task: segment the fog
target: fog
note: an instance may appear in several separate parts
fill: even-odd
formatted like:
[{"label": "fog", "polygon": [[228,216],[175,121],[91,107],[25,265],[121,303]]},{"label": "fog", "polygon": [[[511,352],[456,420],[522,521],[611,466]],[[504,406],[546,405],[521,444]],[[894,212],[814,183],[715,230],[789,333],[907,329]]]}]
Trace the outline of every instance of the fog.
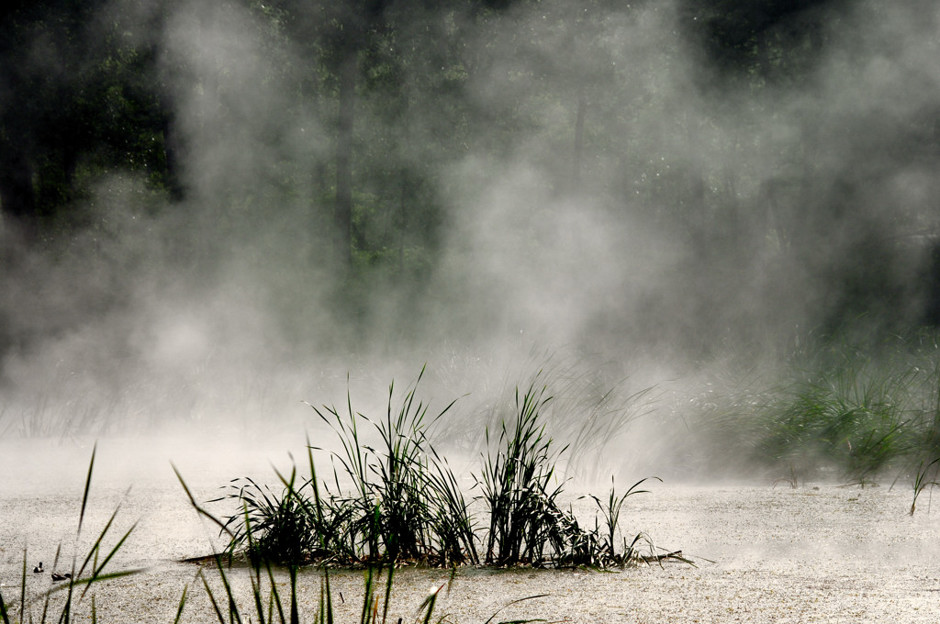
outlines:
[{"label": "fog", "polygon": [[[0,316],[13,340],[2,353],[0,435],[66,437],[166,431],[196,437],[294,432],[318,426],[306,402],[344,404],[348,388],[356,410],[382,412],[390,382],[403,389],[427,365],[420,393],[440,408],[459,396],[451,426],[475,445],[494,411],[541,369],[559,394],[556,424],[562,437],[577,429],[578,403],[614,388],[624,426],[607,444],[603,469],[669,470],[678,459],[668,450],[687,429],[681,410],[715,371],[730,365],[774,368],[796,341],[846,321],[860,334],[896,331],[924,320],[930,244],[937,230],[940,9],[928,1],[817,3],[762,33],[782,43],[783,56],[757,62],[760,79],[744,76],[710,47],[693,2],[523,3],[476,20],[465,10],[393,2],[386,18],[396,26],[415,69],[397,79],[408,106],[391,111],[381,90],[361,88],[355,111],[357,201],[370,220],[361,229],[389,227],[376,197],[390,188],[375,182],[390,162],[427,171],[422,193],[438,210],[433,227],[420,214],[402,227],[402,249],[426,259],[413,280],[403,282],[377,268],[352,279],[333,260],[329,202],[316,183],[316,170],[331,163],[336,101],[298,89],[310,67],[303,36],[284,36],[286,25],[242,4],[191,0],[145,4],[115,0],[86,33],[88,50],[116,22],[125,38],[156,51],[158,71],[144,78],[171,104],[184,196],[177,202],[150,188],[142,176],[117,172],[100,179],[78,210],[82,223],[44,245],[28,247],[6,226]],[[458,95],[422,84],[421,65],[452,62],[462,84]],[[49,72],[57,60],[39,40],[30,58],[36,72]],[[456,107],[474,112],[472,128],[452,127]],[[296,29],[323,19],[322,6]],[[432,228],[423,247],[413,239]],[[628,398],[650,387],[639,403]]]}]

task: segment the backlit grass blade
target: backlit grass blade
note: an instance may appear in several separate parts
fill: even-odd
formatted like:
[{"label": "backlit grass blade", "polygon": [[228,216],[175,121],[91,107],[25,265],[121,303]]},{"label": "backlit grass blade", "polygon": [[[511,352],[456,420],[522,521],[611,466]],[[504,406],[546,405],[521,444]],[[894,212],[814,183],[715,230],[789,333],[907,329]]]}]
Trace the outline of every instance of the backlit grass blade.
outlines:
[{"label": "backlit grass blade", "polygon": [[372,610],[372,606],[374,601],[374,570],[372,566],[370,566],[366,569],[365,576],[365,584],[362,610],[360,620],[361,623],[369,622],[369,615]]},{"label": "backlit grass blade", "polygon": [[[136,521],[119,540],[106,556],[99,566],[97,562],[97,555],[100,545],[112,522],[115,516],[113,515],[99,535],[89,554],[84,561],[82,566],[76,574],[73,574],[73,578],[80,577],[88,563],[92,552],[95,554],[95,562],[93,566],[92,573],[89,583],[102,578],[102,572],[106,566],[126,541],[137,525]],[[82,595],[84,598],[85,591]],[[87,585],[85,590],[87,593]]]},{"label": "backlit grass blade", "polygon": [[195,499],[178,469],[171,462],[171,466],[186,494],[189,500],[191,505],[199,515],[206,518],[211,522],[219,526],[221,530],[231,536],[232,532],[227,525],[213,515],[198,504]]},{"label": "backlit grass blade", "polygon": [[[266,562],[266,568],[271,590],[271,599],[278,612],[279,620],[282,624],[286,621],[285,620],[282,603],[274,577],[272,568],[270,564]],[[269,615],[269,620],[272,618]]]},{"label": "backlit grass blade", "polygon": [[423,624],[429,624],[431,619],[438,595],[446,584],[446,582],[431,591],[418,608],[419,611],[424,610],[425,616],[424,614]]},{"label": "backlit grass blade", "polygon": [[20,609],[20,617],[21,621],[26,620],[26,582],[27,560],[27,548],[24,547],[21,575]]},{"label": "backlit grass blade", "polygon": [[189,586],[188,585],[184,587],[179,603],[175,618],[174,619],[174,624],[179,624],[182,618],[182,616],[187,599]]},{"label": "backlit grass blade", "polygon": [[97,443],[95,443],[93,447],[89,464],[83,495],[81,508],[77,530],[77,534],[80,535],[82,529],[83,521],[85,514],[91,483],[96,453]]},{"label": "backlit grass blade", "polygon": [[290,610],[290,624],[299,624],[299,611],[297,595],[297,566],[290,566],[289,570],[291,595]]},{"label": "backlit grass blade", "polygon": [[218,573],[224,589],[228,604],[228,609],[229,619],[241,624],[242,620],[235,598],[233,589],[228,577],[225,572],[220,555],[216,554],[213,557]]},{"label": "backlit grass blade", "polygon": [[214,612],[220,624],[226,624],[226,620],[223,616],[222,611],[217,601],[214,593],[201,569],[198,573],[203,584],[206,594],[209,599]]},{"label": "backlit grass blade", "polygon": [[[499,613],[511,606],[530,600],[540,599],[548,596],[548,594],[539,594],[516,599],[506,604],[490,616],[484,624],[491,624]],[[500,624],[521,623],[530,622],[543,621],[545,620],[530,619],[525,620],[511,620],[498,623]]]}]

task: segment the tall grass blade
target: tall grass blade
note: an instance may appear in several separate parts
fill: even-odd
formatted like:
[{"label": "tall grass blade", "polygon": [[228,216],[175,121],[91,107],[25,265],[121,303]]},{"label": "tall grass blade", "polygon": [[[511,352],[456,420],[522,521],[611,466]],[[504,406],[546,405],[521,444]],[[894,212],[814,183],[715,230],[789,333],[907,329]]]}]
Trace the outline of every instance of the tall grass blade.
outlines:
[{"label": "tall grass blade", "polygon": [[223,616],[222,611],[217,601],[214,593],[203,573],[201,569],[198,574],[203,583],[206,594],[209,599],[214,612],[220,624],[226,624],[226,620]]},{"label": "tall grass blade", "polygon": [[361,623],[365,623],[369,622],[368,616],[371,611],[374,600],[374,570],[372,566],[369,566],[366,571],[366,575],[364,592],[363,605],[360,620]]},{"label": "tall grass blade", "polygon": [[[92,575],[86,586],[86,593],[92,582],[106,578],[113,578],[113,576],[102,576],[103,570],[118,551],[120,549],[137,526],[136,521],[119,540],[106,556],[99,566],[97,562],[97,555],[100,545],[114,518],[113,514],[106,526],[99,535],[92,549],[95,554],[95,562],[92,567]],[[77,579],[84,571],[90,558],[86,556],[86,559],[77,573],[73,573],[72,579]],[[141,571],[139,570],[131,571],[132,574]],[[85,591],[82,595],[84,598]]]},{"label": "tall grass blade", "polygon": [[442,584],[435,589],[431,591],[418,608],[419,612],[423,609],[425,613],[423,624],[429,624],[434,610],[437,598],[440,592],[446,584]]},{"label": "tall grass blade", "polygon": [[[286,621],[284,615],[283,606],[274,577],[272,567],[269,563],[266,562],[266,566],[271,592],[270,598],[273,604],[277,608],[279,620],[282,624]],[[269,615],[269,620],[273,620],[273,615]]]},{"label": "tall grass blade", "polygon": [[[505,605],[495,612],[486,620],[484,624],[491,624],[499,613],[511,606],[530,600],[540,599],[548,596],[548,594],[538,594],[513,600]],[[545,621],[538,619],[531,619],[529,620],[513,620],[499,623],[502,624],[518,623],[521,624],[527,622]]]},{"label": "tall grass blade", "polygon": [[175,618],[174,619],[174,624],[179,624],[182,618],[182,616],[187,599],[189,586],[188,585],[184,587],[179,603]]},{"label": "tall grass blade", "polygon": [[0,592],[0,618],[2,618],[3,624],[10,624],[10,620],[5,603],[2,596],[2,592]]},{"label": "tall grass blade", "polygon": [[26,584],[27,562],[27,548],[24,546],[21,576],[20,609],[20,617],[21,621],[25,621],[26,617]]},{"label": "tall grass blade", "polygon": [[289,570],[291,594],[290,613],[290,624],[299,624],[299,613],[297,595],[297,566],[290,566]]},{"label": "tall grass blade", "polygon": [[[48,612],[49,605],[51,594],[51,592],[47,592],[44,598],[43,609],[41,619],[41,623],[45,624]],[[57,565],[60,557],[61,549],[61,543],[57,547],[56,552],[53,563],[53,570],[57,570]]]},{"label": "tall grass blade", "polygon": [[83,495],[81,508],[77,530],[77,534],[80,535],[82,529],[83,521],[85,514],[91,483],[96,453],[97,441],[93,447],[89,464]]},{"label": "tall grass blade", "polygon": [[384,624],[387,620],[391,597],[395,565],[388,565],[388,576],[386,584],[382,616],[382,623]]},{"label": "tall grass blade", "polygon": [[174,464],[170,463],[172,468],[194,510],[201,516],[220,527],[221,531],[233,537],[232,532],[225,523],[217,518],[198,504],[181,474]]},{"label": "tall grass blade", "polygon": [[228,603],[229,620],[240,623],[242,622],[241,615],[236,602],[233,589],[228,577],[225,572],[220,555],[215,553],[214,558],[219,575]]},{"label": "tall grass blade", "polygon": [[[325,587],[325,599],[326,609],[325,607],[326,624],[334,624],[334,618],[329,570],[324,567],[323,583],[320,588]],[[321,603],[323,602],[323,598],[321,594]]]}]

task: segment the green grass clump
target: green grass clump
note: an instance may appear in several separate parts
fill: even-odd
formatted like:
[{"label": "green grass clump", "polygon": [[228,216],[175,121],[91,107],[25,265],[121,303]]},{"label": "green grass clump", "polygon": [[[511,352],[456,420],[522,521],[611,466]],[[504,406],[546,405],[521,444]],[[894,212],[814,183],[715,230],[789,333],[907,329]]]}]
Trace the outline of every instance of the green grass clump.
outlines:
[{"label": "green grass clump", "polygon": [[871,375],[867,370],[847,370],[828,376],[797,381],[770,404],[771,424],[767,435],[758,450],[786,463],[797,463],[805,467],[835,466],[840,470],[844,479],[861,482],[871,479],[891,467],[893,462],[913,450],[911,413],[905,402],[910,378],[906,375]]},{"label": "green grass clump", "polygon": [[[595,526],[595,533],[599,534],[599,543],[596,551],[598,558],[596,565],[607,566],[624,566],[644,556],[637,549],[645,538],[645,534],[639,534],[628,544],[627,539],[620,534],[619,525],[623,505],[630,496],[650,492],[638,488],[649,479],[643,479],[633,484],[626,492],[618,495],[612,477],[611,486],[607,497],[604,501],[593,495],[589,495],[594,501],[603,520],[602,532]],[[652,478],[661,481],[657,476]]]},{"label": "green grass clump", "polygon": [[[317,507],[333,517],[340,515],[348,519],[338,527],[345,532],[346,554],[359,561],[395,561],[401,559],[440,564],[459,564],[477,561],[472,522],[466,501],[449,466],[442,460],[429,441],[428,430],[454,405],[453,401],[434,416],[428,417],[428,405],[415,401],[416,389],[424,373],[423,368],[416,381],[407,391],[399,407],[393,409],[394,383],[389,387],[386,415],[374,421],[355,411],[347,394],[347,411],[342,414],[333,407],[313,408],[319,417],[332,428],[340,443],[342,451],[333,453],[335,490],[331,491],[326,505],[318,492],[314,492]],[[369,444],[360,433],[360,424],[370,425],[378,444]],[[335,465],[349,485],[348,494],[343,494]],[[311,474],[314,481],[315,468],[311,460]]]},{"label": "green grass clump", "polygon": [[[230,537],[228,552],[246,551],[250,558],[289,565],[312,563],[376,566],[391,565],[401,561],[443,566],[483,563],[498,566],[521,565],[626,565],[643,561],[639,546],[652,544],[642,535],[621,542],[616,536],[623,503],[643,481],[618,497],[612,487],[606,507],[594,498],[604,517],[604,531],[596,520],[592,529],[583,527],[570,508],[565,510],[560,503],[565,481],[555,469],[567,447],[557,449],[544,424],[544,409],[552,400],[547,388],[533,382],[524,393],[517,389],[513,413],[500,422],[498,435],[491,436],[487,427],[481,474],[470,476],[480,494],[470,500],[452,470],[430,442],[429,429],[454,407],[453,402],[430,417],[428,405],[416,399],[416,390],[424,369],[399,403],[394,400],[394,383],[389,388],[386,414],[377,420],[354,411],[348,392],[345,410],[311,407],[336,435],[339,450],[326,453],[333,467],[329,479],[319,478],[313,452],[325,452],[308,444],[309,477],[299,482],[294,468],[289,476],[279,475],[284,490],[279,495],[249,479],[236,480],[229,495],[241,509],[219,525]],[[473,501],[481,503],[486,519],[481,522],[471,510]]]},{"label": "green grass clump", "polygon": [[283,564],[298,564],[327,560],[349,565],[386,563],[402,560],[425,562],[434,565],[455,565],[478,562],[473,523],[468,504],[453,472],[429,442],[428,430],[454,403],[430,417],[427,404],[416,400],[416,392],[423,370],[396,408],[394,384],[389,387],[386,415],[376,421],[354,410],[348,393],[345,412],[332,407],[311,407],[336,435],[340,450],[327,453],[333,468],[330,480],[320,480],[312,454],[323,449],[308,445],[309,478],[299,483],[294,471],[289,477],[279,476],[284,488],[280,496],[248,479],[235,482],[228,498],[235,499],[243,511],[230,516],[223,525],[231,534],[229,552],[254,544],[253,554]]},{"label": "green grass clump", "polygon": [[550,544],[558,551],[565,541],[565,528],[571,528],[564,513],[558,508],[558,498],[563,488],[554,477],[557,455],[553,452],[551,438],[546,436],[544,426],[540,421],[540,412],[552,399],[545,396],[546,388],[537,389],[531,385],[521,399],[517,388],[515,419],[509,423],[502,421],[498,440],[492,449],[488,428],[486,434],[488,449],[485,457],[481,482],[484,500],[489,511],[489,528],[485,552],[486,563],[501,565],[538,562],[544,559],[546,548]]},{"label": "green grass clump", "polygon": [[[914,515],[918,498],[925,489],[932,488],[940,484],[937,480],[937,474],[940,469],[940,456],[929,462],[922,462],[916,472],[913,485],[913,498],[909,513],[912,517]],[[933,477],[930,476],[932,471]]]},{"label": "green grass clump", "polygon": [[294,486],[292,473],[291,480],[280,495],[271,491],[269,487],[260,485],[250,478],[238,479],[232,482],[233,497],[241,501],[243,512],[241,516],[235,515],[228,521],[233,530],[230,538],[229,555],[239,548],[245,548],[248,556],[253,559],[269,561],[279,564],[289,564],[301,562],[315,555],[318,550],[316,516],[307,512],[307,502]]},{"label": "green grass clump", "polygon": [[859,345],[845,341],[821,340],[790,355],[783,368],[743,374],[724,379],[709,378],[708,393],[692,405],[698,405],[698,421],[713,441],[706,453],[734,462],[737,471],[763,467],[780,480],[796,481],[814,477],[834,477],[847,482],[865,483],[888,475],[915,475],[918,465],[940,454],[940,345],[934,336],[925,333],[910,337],[896,337],[883,343]]},{"label": "green grass clump", "polygon": [[[641,533],[628,543],[624,537],[619,544],[619,523],[623,505],[628,497],[646,491],[637,489],[646,479],[639,481],[624,494],[618,496],[613,484],[606,503],[591,495],[604,519],[603,531],[596,520],[593,528],[584,528],[571,510],[560,507],[564,481],[556,476],[556,466],[567,447],[556,450],[542,420],[543,409],[552,401],[545,385],[538,387],[534,380],[525,393],[516,392],[514,417],[509,421],[502,420],[498,439],[491,441],[488,429],[486,435],[488,449],[484,459],[480,484],[483,498],[489,513],[489,529],[486,540],[485,562],[494,565],[537,565],[609,567],[630,565],[653,558],[651,541]],[[640,552],[640,545],[648,546],[651,554],[647,556]]]},{"label": "green grass clump", "polygon": [[[221,582],[221,592],[213,589],[208,580],[206,567],[201,567],[195,576],[206,592],[212,611],[219,623],[248,622],[298,624],[302,621],[298,596],[300,592],[299,565],[287,564],[288,582],[286,592],[280,591],[272,561],[258,557],[250,558],[250,603],[248,607],[240,606],[230,578],[229,566],[232,560],[223,554],[214,554],[209,559]],[[358,623],[363,624],[384,624],[390,621],[390,607],[396,568],[394,560],[384,563],[370,563],[364,570],[363,600]],[[318,624],[333,623],[337,616],[329,566],[321,568],[319,597],[312,621]],[[454,567],[449,582],[434,588],[414,611],[414,623],[446,622],[453,621],[445,615],[437,618],[434,614],[438,597],[442,589],[454,581],[456,571]],[[178,470],[177,475],[196,513],[206,518],[232,536],[231,523],[218,518],[197,503]],[[244,537],[249,549],[256,548],[253,537],[256,533],[251,523],[253,515],[247,512],[244,516]],[[180,622],[190,593],[186,587],[181,596],[175,622]],[[545,596],[533,595],[511,601],[507,606]],[[510,622],[521,624],[540,620],[516,619]],[[496,622],[497,611],[486,622]],[[405,619],[400,617],[396,621],[400,623]],[[509,624],[508,620],[498,624]]]}]

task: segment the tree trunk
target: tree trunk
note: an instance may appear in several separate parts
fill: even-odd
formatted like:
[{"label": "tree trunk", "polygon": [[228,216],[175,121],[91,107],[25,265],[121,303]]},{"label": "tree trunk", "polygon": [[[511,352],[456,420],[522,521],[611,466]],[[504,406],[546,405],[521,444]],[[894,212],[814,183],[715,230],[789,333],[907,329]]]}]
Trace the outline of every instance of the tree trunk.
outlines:
[{"label": "tree trunk", "polygon": [[184,199],[185,191],[181,176],[179,159],[180,155],[179,135],[175,129],[175,125],[168,107],[163,107],[161,123],[166,172],[166,182],[168,194],[172,200],[178,202]]},{"label": "tree trunk", "polygon": [[8,146],[1,146],[0,151],[0,210],[4,218],[4,226],[8,229],[12,227],[28,238],[35,234],[36,222],[36,198],[33,183],[33,170],[29,158],[20,151]]},{"label": "tree trunk", "polygon": [[587,100],[582,92],[578,98],[575,128],[574,155],[572,166],[571,185],[571,192],[578,193],[581,189],[581,177],[583,153],[583,135],[587,104]]},{"label": "tree trunk", "polygon": [[339,102],[336,155],[336,180],[335,213],[337,232],[337,257],[351,267],[353,246],[352,235],[352,212],[353,208],[352,189],[352,163],[355,91],[358,70],[357,63],[357,52],[353,50],[348,52],[340,67]]}]

